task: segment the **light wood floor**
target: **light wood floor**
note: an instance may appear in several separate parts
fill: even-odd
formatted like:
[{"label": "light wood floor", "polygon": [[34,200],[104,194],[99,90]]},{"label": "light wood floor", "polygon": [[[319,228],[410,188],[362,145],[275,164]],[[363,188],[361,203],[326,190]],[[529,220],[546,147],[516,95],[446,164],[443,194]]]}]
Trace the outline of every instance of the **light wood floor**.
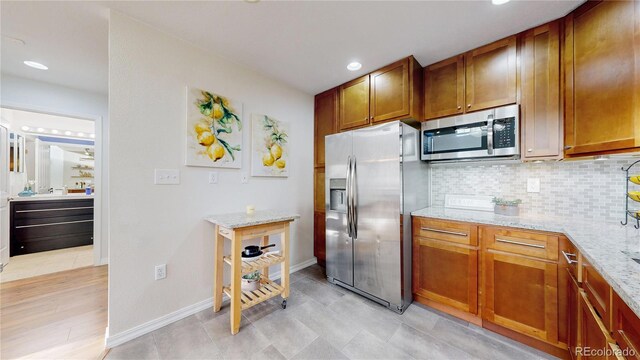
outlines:
[{"label": "light wood floor", "polygon": [[8,282],[0,284],[0,358],[5,359],[23,358],[52,359],[96,359],[102,357],[104,348],[104,337],[107,324],[107,265],[97,267],[93,266]]},{"label": "light wood floor", "polygon": [[62,271],[90,266],[94,264],[93,255],[93,245],[84,246],[41,252],[24,255],[13,256],[0,274],[0,282],[2,283],[41,275],[50,274]]}]

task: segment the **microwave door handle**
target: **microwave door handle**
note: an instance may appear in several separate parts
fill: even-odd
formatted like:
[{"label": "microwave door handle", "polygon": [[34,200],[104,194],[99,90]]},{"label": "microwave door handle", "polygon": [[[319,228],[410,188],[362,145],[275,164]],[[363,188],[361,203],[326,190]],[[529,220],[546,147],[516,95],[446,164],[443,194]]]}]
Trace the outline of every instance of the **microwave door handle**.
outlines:
[{"label": "microwave door handle", "polygon": [[493,155],[494,151],[493,137],[494,133],[494,123],[493,114],[489,114],[491,115],[488,115],[487,124],[487,147],[488,155]]}]

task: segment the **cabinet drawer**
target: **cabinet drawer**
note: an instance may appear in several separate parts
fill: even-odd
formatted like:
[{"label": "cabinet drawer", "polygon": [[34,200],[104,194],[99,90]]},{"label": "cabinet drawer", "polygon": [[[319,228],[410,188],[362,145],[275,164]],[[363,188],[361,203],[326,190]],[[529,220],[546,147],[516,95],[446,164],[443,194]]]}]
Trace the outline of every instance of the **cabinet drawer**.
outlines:
[{"label": "cabinet drawer", "polygon": [[583,259],[582,270],[582,284],[587,298],[598,314],[607,328],[607,329],[611,329],[610,317],[611,315],[610,311],[611,289],[610,285],[604,279],[593,267],[586,259]]},{"label": "cabinet drawer", "polygon": [[619,345],[623,355],[629,359],[640,359],[640,320],[635,314],[622,300],[614,291],[612,304],[613,314],[612,329],[614,338]]},{"label": "cabinet drawer", "polygon": [[426,218],[414,218],[413,231],[414,236],[417,236],[462,244],[474,246],[478,246],[477,226],[468,223]]},{"label": "cabinet drawer", "polygon": [[[614,349],[610,344],[616,342],[611,337],[608,330],[592,305],[588,299],[586,294],[582,291],[580,298],[581,325],[580,326],[580,345],[583,349],[583,351],[589,350],[594,352],[603,351],[610,351]],[[617,357],[612,354],[608,356],[597,357],[589,354],[582,354],[582,358],[587,359],[595,358],[610,359],[614,359]]]},{"label": "cabinet drawer", "polygon": [[481,236],[487,249],[522,255],[551,260],[558,260],[558,236],[537,232],[521,231],[504,228],[492,227],[483,227],[481,231]]}]

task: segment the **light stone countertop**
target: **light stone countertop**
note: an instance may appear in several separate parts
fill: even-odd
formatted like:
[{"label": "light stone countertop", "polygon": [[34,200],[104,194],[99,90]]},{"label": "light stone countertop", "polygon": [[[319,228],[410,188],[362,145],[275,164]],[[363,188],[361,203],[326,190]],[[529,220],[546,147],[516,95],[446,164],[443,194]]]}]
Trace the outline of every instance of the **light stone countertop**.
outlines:
[{"label": "light stone countertop", "polygon": [[274,210],[259,210],[248,216],[247,212],[210,215],[204,218],[205,220],[218,225],[231,229],[258,225],[283,221],[299,219],[300,215],[290,211]]},{"label": "light stone countertop", "polygon": [[90,199],[94,199],[94,195],[87,195],[84,193],[80,193],[76,194],[69,194],[65,195],[59,194],[37,194],[33,196],[25,197],[13,196],[9,198],[10,203],[11,202],[40,201],[57,200],[75,200]]},{"label": "light stone countertop", "polygon": [[629,254],[634,254],[635,258],[640,258],[640,230],[635,229],[632,222],[625,226],[618,223],[613,223],[578,221],[571,219],[535,217],[523,215],[519,216],[509,216],[497,215],[491,212],[452,209],[441,207],[429,207],[413,212],[411,216],[432,218],[527,229],[561,233],[565,234],[579,250],[587,260],[607,281],[628,306],[640,317],[640,264],[636,263]]}]

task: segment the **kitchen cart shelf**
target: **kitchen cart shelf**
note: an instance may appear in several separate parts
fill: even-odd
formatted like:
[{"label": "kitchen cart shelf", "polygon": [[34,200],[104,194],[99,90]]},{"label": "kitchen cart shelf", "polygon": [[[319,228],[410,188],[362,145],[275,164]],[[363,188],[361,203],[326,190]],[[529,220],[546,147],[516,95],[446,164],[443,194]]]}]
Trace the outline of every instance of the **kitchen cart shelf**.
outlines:
[{"label": "kitchen cart shelf", "polygon": [[[230,298],[230,329],[232,336],[240,331],[241,315],[242,311],[277,296],[282,296],[282,308],[285,310],[290,291],[289,281],[290,223],[301,216],[296,214],[282,211],[266,210],[249,214],[243,213],[224,214],[208,216],[205,220],[215,224],[213,312],[220,312],[224,293]],[[268,246],[272,235],[280,236],[280,252],[267,252],[260,258],[253,261],[242,261],[243,245],[244,240],[254,240],[259,239],[262,247]],[[242,275],[260,271],[260,288],[250,291],[242,289]],[[280,263],[280,279],[279,284],[269,280],[269,267]],[[225,267],[225,263],[229,265],[230,277],[228,286],[223,283]],[[226,239],[230,242],[230,254],[224,253]]]},{"label": "kitchen cart shelf", "polygon": [[[245,290],[241,292],[241,308],[244,310],[281,294],[284,292],[284,288],[276,283],[262,276],[260,279],[261,286],[259,289],[251,291]],[[230,286],[225,286],[222,291],[231,298],[231,290]]]},{"label": "kitchen cart shelf", "polygon": [[[280,263],[284,262],[284,257],[278,254],[268,253],[258,259],[250,262],[244,261],[242,263],[242,275],[245,275]],[[233,264],[231,256],[224,256],[224,262],[231,266]]]}]

